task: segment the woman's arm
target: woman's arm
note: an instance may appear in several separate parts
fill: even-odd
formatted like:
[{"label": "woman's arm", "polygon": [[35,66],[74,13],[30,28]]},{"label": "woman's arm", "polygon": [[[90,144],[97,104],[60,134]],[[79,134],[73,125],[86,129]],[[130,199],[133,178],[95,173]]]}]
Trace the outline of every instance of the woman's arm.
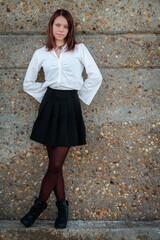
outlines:
[{"label": "woman's arm", "polygon": [[80,48],[81,53],[80,54],[81,58],[80,58],[82,63],[86,69],[87,77],[84,82],[81,89],[78,92],[79,97],[82,101],[88,105],[90,104],[97,92],[102,82],[102,76],[98,67],[90,53],[87,48],[84,44],[81,44],[81,50]]},{"label": "woman's arm", "polygon": [[38,55],[37,50],[34,53],[30,62],[27,69],[23,84],[23,90],[33,97],[40,103],[45,93],[46,89],[47,88],[43,86],[43,83],[37,82],[36,82],[38,74],[38,73],[40,70],[41,66],[41,62]]}]

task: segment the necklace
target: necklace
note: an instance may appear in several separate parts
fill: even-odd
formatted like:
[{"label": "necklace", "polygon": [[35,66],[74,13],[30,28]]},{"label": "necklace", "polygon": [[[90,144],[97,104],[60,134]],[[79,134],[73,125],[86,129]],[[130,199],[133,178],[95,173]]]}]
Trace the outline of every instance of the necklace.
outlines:
[{"label": "necklace", "polygon": [[57,46],[57,49],[55,49],[55,51],[59,51],[58,50],[61,51],[64,45],[60,46]]}]

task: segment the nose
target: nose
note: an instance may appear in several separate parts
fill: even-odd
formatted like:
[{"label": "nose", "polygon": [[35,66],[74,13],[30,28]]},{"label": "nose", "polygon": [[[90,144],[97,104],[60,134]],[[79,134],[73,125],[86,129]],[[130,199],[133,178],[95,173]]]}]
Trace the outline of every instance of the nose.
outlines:
[{"label": "nose", "polygon": [[60,28],[60,32],[63,32],[64,29],[62,25]]}]

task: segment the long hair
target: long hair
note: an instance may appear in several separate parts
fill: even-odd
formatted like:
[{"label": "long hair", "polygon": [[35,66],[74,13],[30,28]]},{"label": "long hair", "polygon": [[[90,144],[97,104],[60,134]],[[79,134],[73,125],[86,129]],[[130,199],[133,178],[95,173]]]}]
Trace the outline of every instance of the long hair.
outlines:
[{"label": "long hair", "polygon": [[74,50],[75,44],[77,43],[75,39],[75,31],[73,19],[72,15],[66,10],[64,9],[59,9],[55,11],[51,17],[48,24],[48,29],[47,36],[46,47],[48,50],[49,51],[56,47],[55,39],[53,35],[53,25],[54,21],[58,16],[62,16],[65,17],[68,23],[68,27],[69,27],[67,36],[66,37],[64,40],[67,45],[67,47],[66,51],[69,51]]}]

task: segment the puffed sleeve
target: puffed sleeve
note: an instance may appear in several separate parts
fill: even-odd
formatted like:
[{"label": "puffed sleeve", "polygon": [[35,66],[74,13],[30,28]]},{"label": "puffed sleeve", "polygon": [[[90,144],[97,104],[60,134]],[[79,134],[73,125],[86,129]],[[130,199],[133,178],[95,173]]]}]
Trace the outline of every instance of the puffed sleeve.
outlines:
[{"label": "puffed sleeve", "polygon": [[46,91],[46,88],[43,83],[37,82],[36,82],[38,74],[39,70],[40,72],[41,64],[42,61],[41,61],[39,56],[38,55],[37,50],[36,50],[33,55],[31,60],[28,66],[25,76],[23,84],[23,90],[34,98],[40,103]]},{"label": "puffed sleeve", "polygon": [[85,103],[85,104],[90,105],[90,104],[97,92],[102,82],[102,76],[98,67],[89,51],[86,46],[82,43],[81,42],[80,57],[81,55],[80,59],[85,68],[87,75],[87,77],[84,82],[81,89],[79,90],[78,91],[79,98]]}]

